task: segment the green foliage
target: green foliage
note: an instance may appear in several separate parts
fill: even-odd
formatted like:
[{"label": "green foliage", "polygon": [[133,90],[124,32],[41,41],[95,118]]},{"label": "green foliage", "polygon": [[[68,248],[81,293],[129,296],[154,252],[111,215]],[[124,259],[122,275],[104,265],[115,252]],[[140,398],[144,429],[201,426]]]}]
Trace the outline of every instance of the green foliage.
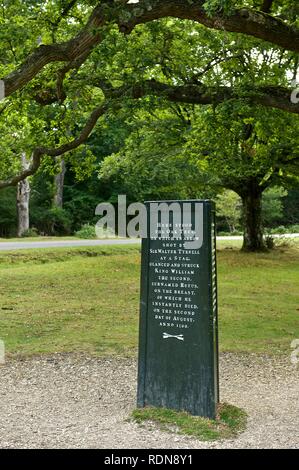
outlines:
[{"label": "green foliage", "polygon": [[22,233],[22,237],[25,238],[34,238],[39,236],[38,232],[36,228],[32,227],[33,228],[30,228],[24,232]]},{"label": "green foliage", "polygon": [[61,208],[57,207],[51,207],[46,209],[41,207],[37,208],[37,206],[33,212],[32,210],[31,221],[32,225],[38,230],[38,232],[44,235],[58,235],[67,234],[71,233],[71,220],[67,211]]},{"label": "green foliage", "polygon": [[296,117],[287,115],[277,110],[267,110],[257,107],[253,107],[243,104],[234,102],[221,105],[215,111],[209,108],[199,112],[193,126],[187,143],[186,150],[193,155],[201,167],[205,167],[217,177],[220,186],[242,191],[246,179],[256,178],[262,185],[270,185],[287,179],[297,168],[296,163],[292,164],[292,159],[296,157],[298,151],[297,136],[299,122]]},{"label": "green foliage", "polygon": [[[25,89],[6,99],[1,109],[0,132],[0,179],[5,179],[19,172],[20,168],[19,154],[25,151],[28,157],[36,146],[54,147],[67,143],[78,133],[78,129],[85,121],[92,106],[90,89],[83,87],[80,91],[80,103],[78,104],[77,86],[69,87],[67,77],[65,83],[68,94],[66,101],[61,106],[56,103],[45,106],[40,102],[50,94],[55,92],[56,76],[61,64],[51,64],[32,80]],[[82,26],[82,22],[86,21],[93,2],[76,3],[69,13],[68,18],[61,17],[61,12],[66,6],[66,2],[56,1],[45,2],[37,0],[16,1],[6,0],[1,7],[0,30],[0,39],[2,47],[2,53],[0,61],[0,76],[4,76],[17,67],[38,44],[49,44],[66,40],[73,36]],[[72,163],[79,179],[90,173],[93,161],[90,149],[85,151],[70,154],[68,158]],[[103,99],[102,94],[93,92],[93,98],[99,102]],[[53,166],[49,159],[42,164],[50,170]],[[81,171],[77,170],[80,165]],[[39,98],[35,99],[38,94]]]},{"label": "green foliage", "polygon": [[70,233],[70,226],[71,222],[69,217],[67,213],[64,209],[57,207],[52,207],[48,212],[47,217],[47,221],[49,225],[50,229],[48,233],[53,235],[62,233],[65,234]]},{"label": "green foliage", "polygon": [[[268,249],[283,250],[289,249],[293,246],[295,242],[294,239],[285,236],[281,233],[279,233],[279,237],[274,237],[272,233],[267,233],[265,237],[266,245]],[[283,233],[292,233],[291,230],[287,230]]]},{"label": "green foliage", "polygon": [[299,222],[299,190],[297,189],[293,186],[288,189],[288,194],[287,196],[283,198],[283,204],[284,218],[282,223],[285,225],[293,225]]},{"label": "green foliage", "polygon": [[[77,137],[92,109],[104,102],[101,79],[117,87],[125,84],[128,88],[99,122],[93,134],[84,145],[66,156],[67,167],[64,212],[56,213],[51,209],[53,192],[52,178],[57,168],[51,158],[44,159],[39,178],[32,179],[31,222],[40,232],[58,234],[79,230],[82,225],[94,223],[94,207],[104,199],[114,202],[119,193],[126,193],[129,200],[201,197],[212,197],[225,188],[242,187],[246,178],[257,177],[262,184],[298,187],[298,164],[291,162],[298,154],[298,120],[296,116],[251,105],[249,100],[259,85],[288,86],[297,60],[294,54],[244,36],[223,31],[210,30],[193,22],[164,18],[135,28],[130,35],[122,35],[115,25],[110,24],[102,30],[102,41],[92,52],[81,67],[66,74],[63,86],[68,96],[62,104],[55,102],[45,106],[33,98],[40,93],[42,98],[55,93],[57,73],[62,67],[61,63],[49,64],[25,87],[4,102],[0,123],[0,180],[20,171],[20,154],[25,151],[28,157],[36,146],[57,147]],[[66,2],[58,0],[46,2],[38,0],[6,0],[2,6],[0,22],[0,41],[3,46],[0,67],[1,77],[15,69],[39,43],[50,44],[65,41],[74,36],[86,21],[96,0],[75,3],[67,17],[60,17]],[[163,95],[131,100],[129,85],[153,78],[172,85],[189,85],[221,87],[231,85],[237,91],[239,98],[229,100],[220,106],[216,99],[213,105],[200,108],[194,105],[169,103]],[[208,14],[221,16],[232,14],[235,8],[244,7],[260,8],[261,1],[206,0],[203,5]],[[10,197],[9,202],[0,196],[0,233],[10,235],[15,231],[15,201]],[[296,23],[297,1],[273,2],[273,10],[281,19]],[[299,221],[298,197],[290,195],[283,200],[284,210],[290,224]],[[93,175],[99,170],[99,182]],[[246,138],[251,127],[252,135]],[[237,225],[236,219],[230,223]]]},{"label": "green foliage", "polygon": [[16,233],[16,223],[17,219],[16,200],[16,192],[15,188],[7,188],[7,189],[0,191],[0,236],[5,237],[14,236]]},{"label": "green foliage", "polygon": [[218,196],[215,201],[216,203],[216,213],[218,217],[218,227],[221,223],[221,219],[224,219],[231,233],[236,231],[236,230],[239,225],[241,216],[241,201],[239,196],[235,192],[228,190],[226,190]]},{"label": "green foliage", "polygon": [[84,239],[93,239],[97,238],[96,235],[95,230],[95,226],[87,225],[89,224],[84,224],[81,229],[75,232],[75,236]]},{"label": "green foliage", "polygon": [[90,186],[90,180],[86,180],[82,186],[82,189],[79,185],[73,184],[69,184],[65,187],[64,196],[64,209],[68,215],[71,221],[71,231],[72,233],[80,229],[85,224],[95,224],[97,219],[94,214],[97,204],[102,202],[102,196],[98,195],[99,191],[97,187]]},{"label": "green foliage", "polygon": [[206,0],[204,4],[204,8],[206,12],[207,12],[209,16],[213,16],[219,14],[223,14],[228,16],[234,13],[236,4],[241,3],[236,0]]},{"label": "green foliage", "polygon": [[270,229],[269,232],[271,234],[282,234],[295,233],[299,233],[299,226],[298,224],[294,224],[296,225],[288,226],[280,225],[276,227]]},{"label": "green foliage", "polygon": [[106,158],[100,165],[99,177],[101,185],[105,184],[110,187],[111,200],[116,199],[116,195],[122,193],[127,195],[129,201],[140,201],[154,199],[182,199],[203,196],[203,182],[206,182],[205,193],[206,195],[208,184],[194,163],[183,155],[182,149],[186,141],[186,135],[190,129],[190,117],[188,109],[182,108],[178,105],[168,106],[151,100],[151,111],[146,100],[134,109],[134,115],[130,119],[130,132],[120,150]]},{"label": "green foliage", "polygon": [[282,198],[288,195],[287,191],[280,187],[274,187],[266,190],[263,195],[262,212],[263,223],[265,227],[271,227],[275,224],[281,222],[283,218],[283,203]]},{"label": "green foliage", "polygon": [[291,230],[287,233],[299,233],[299,224],[295,224],[288,227],[288,229]]}]

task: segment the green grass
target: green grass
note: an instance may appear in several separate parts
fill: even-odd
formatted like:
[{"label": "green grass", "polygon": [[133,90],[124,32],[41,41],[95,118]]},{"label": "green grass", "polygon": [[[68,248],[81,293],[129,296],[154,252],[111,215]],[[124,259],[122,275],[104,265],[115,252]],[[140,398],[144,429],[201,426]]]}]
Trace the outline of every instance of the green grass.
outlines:
[{"label": "green grass", "polygon": [[138,247],[102,247],[94,249],[50,249],[15,252],[9,255],[0,254],[0,337],[5,341],[7,351],[16,354],[27,354],[78,351],[102,355],[118,354],[125,355],[130,354],[136,349],[139,287],[138,277],[140,252]]},{"label": "green grass", "polygon": [[246,429],[247,414],[243,410],[234,406],[225,403],[218,406],[218,411],[216,420],[212,420],[191,415],[186,412],[173,410],[164,408],[153,408],[149,407],[137,409],[133,411],[132,416],[135,421],[140,424],[147,422],[153,422],[158,425],[160,429],[184,435],[195,437],[200,440],[207,441],[216,440],[233,437],[240,432]]},{"label": "green grass", "polygon": [[79,240],[79,238],[74,236],[65,236],[61,237],[49,236],[38,236],[34,237],[21,237],[15,238],[17,237],[9,238],[1,238],[0,236],[0,243],[11,242],[30,242],[51,241],[60,241]]},{"label": "green grass", "polygon": [[[81,241],[84,239],[74,235],[73,236],[69,235],[71,236],[47,236],[25,237],[0,238],[0,243],[15,242],[37,242],[46,241],[44,242],[51,241],[72,241],[77,240],[77,241],[81,240]],[[99,239],[97,240],[106,239],[104,238],[93,238],[89,240],[93,240]],[[88,240],[88,239],[89,238],[85,239],[84,240]]]},{"label": "green grass", "polygon": [[[131,245],[84,248],[62,248],[0,252],[0,338],[5,341],[7,353],[14,355],[24,355],[72,351],[98,355],[135,355],[137,350],[139,308],[140,247]],[[245,254],[226,246],[218,252],[219,306],[220,351],[290,354],[290,342],[299,336],[299,245],[294,243],[291,247],[264,254]]]},{"label": "green grass", "polygon": [[292,339],[299,337],[299,245],[297,240],[288,246],[265,254],[249,254],[241,253],[236,250],[224,251],[219,253],[218,273],[219,285],[219,307],[220,349],[227,351],[239,351],[263,353],[281,353],[289,352]]}]

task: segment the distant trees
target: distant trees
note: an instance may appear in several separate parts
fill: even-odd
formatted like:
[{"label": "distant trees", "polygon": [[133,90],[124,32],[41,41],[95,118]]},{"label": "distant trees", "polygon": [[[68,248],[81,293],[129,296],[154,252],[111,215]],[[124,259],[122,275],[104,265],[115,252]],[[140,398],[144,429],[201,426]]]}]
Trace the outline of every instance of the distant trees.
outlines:
[{"label": "distant trees", "polygon": [[[100,173],[101,181],[109,180],[110,184],[121,188],[138,198],[150,198],[154,195],[159,198],[214,196],[225,188],[230,191],[223,194],[226,201],[225,216],[232,230],[240,216],[236,198],[238,194],[241,202],[244,236],[243,251],[263,251],[265,247],[263,236],[263,227],[262,196],[266,189],[275,186],[283,186],[290,187],[298,182],[299,173],[298,169],[299,153],[297,136],[299,131],[297,119],[281,112],[251,106],[246,103],[236,103],[232,102],[219,106],[215,109],[209,108],[201,109],[181,106],[156,108],[155,111],[142,108],[137,111],[135,129],[127,139],[124,147],[117,153],[104,160]],[[224,203],[220,195],[220,210]]]},{"label": "distant trees", "polygon": [[[269,227],[274,226],[278,224],[284,225],[284,218],[285,220],[284,211],[284,199],[288,196],[288,191],[280,187],[272,187],[267,190],[263,193],[262,210],[262,222],[264,227]],[[287,221],[285,225],[290,225]],[[297,220],[299,223],[299,218]]]},{"label": "distant trees", "polygon": [[298,165],[299,160],[298,133],[298,122],[289,116],[281,115],[279,111],[267,111],[261,108],[233,104],[217,108],[217,111],[208,110],[200,114],[194,125],[187,142],[185,153],[191,153],[200,168],[214,176],[216,185],[233,191],[239,195],[242,201],[244,235],[243,250],[250,251],[261,251],[265,249],[263,236],[262,197],[265,190],[274,185],[287,185],[297,181],[299,176]]},{"label": "distant trees", "polygon": [[216,213],[219,218],[224,220],[231,233],[233,233],[240,228],[241,210],[242,207],[240,198],[234,191],[228,190],[221,192],[217,197],[215,201],[216,203]]}]

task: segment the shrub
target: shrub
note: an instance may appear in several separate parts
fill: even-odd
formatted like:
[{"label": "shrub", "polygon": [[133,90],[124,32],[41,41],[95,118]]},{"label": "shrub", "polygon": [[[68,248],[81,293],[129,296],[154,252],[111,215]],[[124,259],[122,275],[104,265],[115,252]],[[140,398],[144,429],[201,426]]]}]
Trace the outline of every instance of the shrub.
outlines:
[{"label": "shrub", "polygon": [[69,215],[66,211],[65,209],[58,207],[52,207],[52,208],[48,210],[48,220],[50,224],[51,228],[51,233],[54,235],[69,234],[71,231],[71,221]]},{"label": "shrub", "polygon": [[299,224],[293,224],[295,225],[291,225],[289,228],[289,233],[299,233]]},{"label": "shrub", "polygon": [[107,228],[103,228],[97,227],[96,229],[94,225],[86,224],[84,224],[79,231],[75,232],[75,236],[86,239],[105,238],[114,238],[115,236],[114,232],[111,229]]},{"label": "shrub", "polygon": [[0,237],[7,237],[16,236],[17,219],[16,204],[16,188],[5,188],[0,191]]},{"label": "shrub", "polygon": [[110,228],[106,227],[107,228],[102,228],[97,226],[96,229],[96,237],[101,239],[102,238],[115,238],[115,234]]},{"label": "shrub", "polygon": [[35,227],[31,227],[33,228],[30,228],[24,232],[23,231],[22,237],[26,238],[27,237],[38,237],[39,235],[38,231]]},{"label": "shrub", "polygon": [[279,226],[270,230],[271,234],[283,234],[288,233],[288,231],[289,229],[282,225],[280,226]]},{"label": "shrub", "polygon": [[239,230],[235,230],[231,232],[229,232],[221,231],[217,232],[217,236],[229,236],[227,237],[236,236],[242,236],[243,234],[243,232]]},{"label": "shrub", "polygon": [[69,215],[65,209],[58,207],[53,207],[48,209],[42,208],[34,209],[31,213],[31,222],[37,227],[39,231],[48,235],[63,235],[71,233],[71,221]]},{"label": "shrub", "polygon": [[95,226],[87,224],[84,224],[81,228],[81,229],[75,232],[75,236],[76,236],[83,239],[95,239],[96,237]]},{"label": "shrub", "polygon": [[263,193],[262,202],[262,218],[264,226],[272,227],[279,224],[284,222],[283,217],[283,200],[288,194],[286,190],[280,187],[273,187],[268,189]]}]

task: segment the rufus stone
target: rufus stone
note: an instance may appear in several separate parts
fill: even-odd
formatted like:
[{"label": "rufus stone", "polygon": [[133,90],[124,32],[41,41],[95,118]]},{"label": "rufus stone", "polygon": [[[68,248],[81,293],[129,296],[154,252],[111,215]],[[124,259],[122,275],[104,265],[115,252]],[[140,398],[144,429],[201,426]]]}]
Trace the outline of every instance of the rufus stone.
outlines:
[{"label": "rufus stone", "polygon": [[[154,406],[186,411],[192,414],[214,419],[216,415],[216,406],[219,399],[218,376],[217,288],[215,230],[215,206],[210,200],[193,200],[191,201],[164,201],[162,206],[175,209],[169,212],[169,220],[167,224],[160,214],[155,220],[154,231],[151,216],[152,207],[157,207],[157,202],[147,202],[148,230],[147,237],[142,239],[142,256],[139,353],[137,407]],[[197,226],[195,237],[199,238],[198,247],[185,243],[191,240]],[[185,223],[184,214],[185,207],[189,207],[190,223]],[[178,238],[178,233],[183,233],[182,238]]]}]

